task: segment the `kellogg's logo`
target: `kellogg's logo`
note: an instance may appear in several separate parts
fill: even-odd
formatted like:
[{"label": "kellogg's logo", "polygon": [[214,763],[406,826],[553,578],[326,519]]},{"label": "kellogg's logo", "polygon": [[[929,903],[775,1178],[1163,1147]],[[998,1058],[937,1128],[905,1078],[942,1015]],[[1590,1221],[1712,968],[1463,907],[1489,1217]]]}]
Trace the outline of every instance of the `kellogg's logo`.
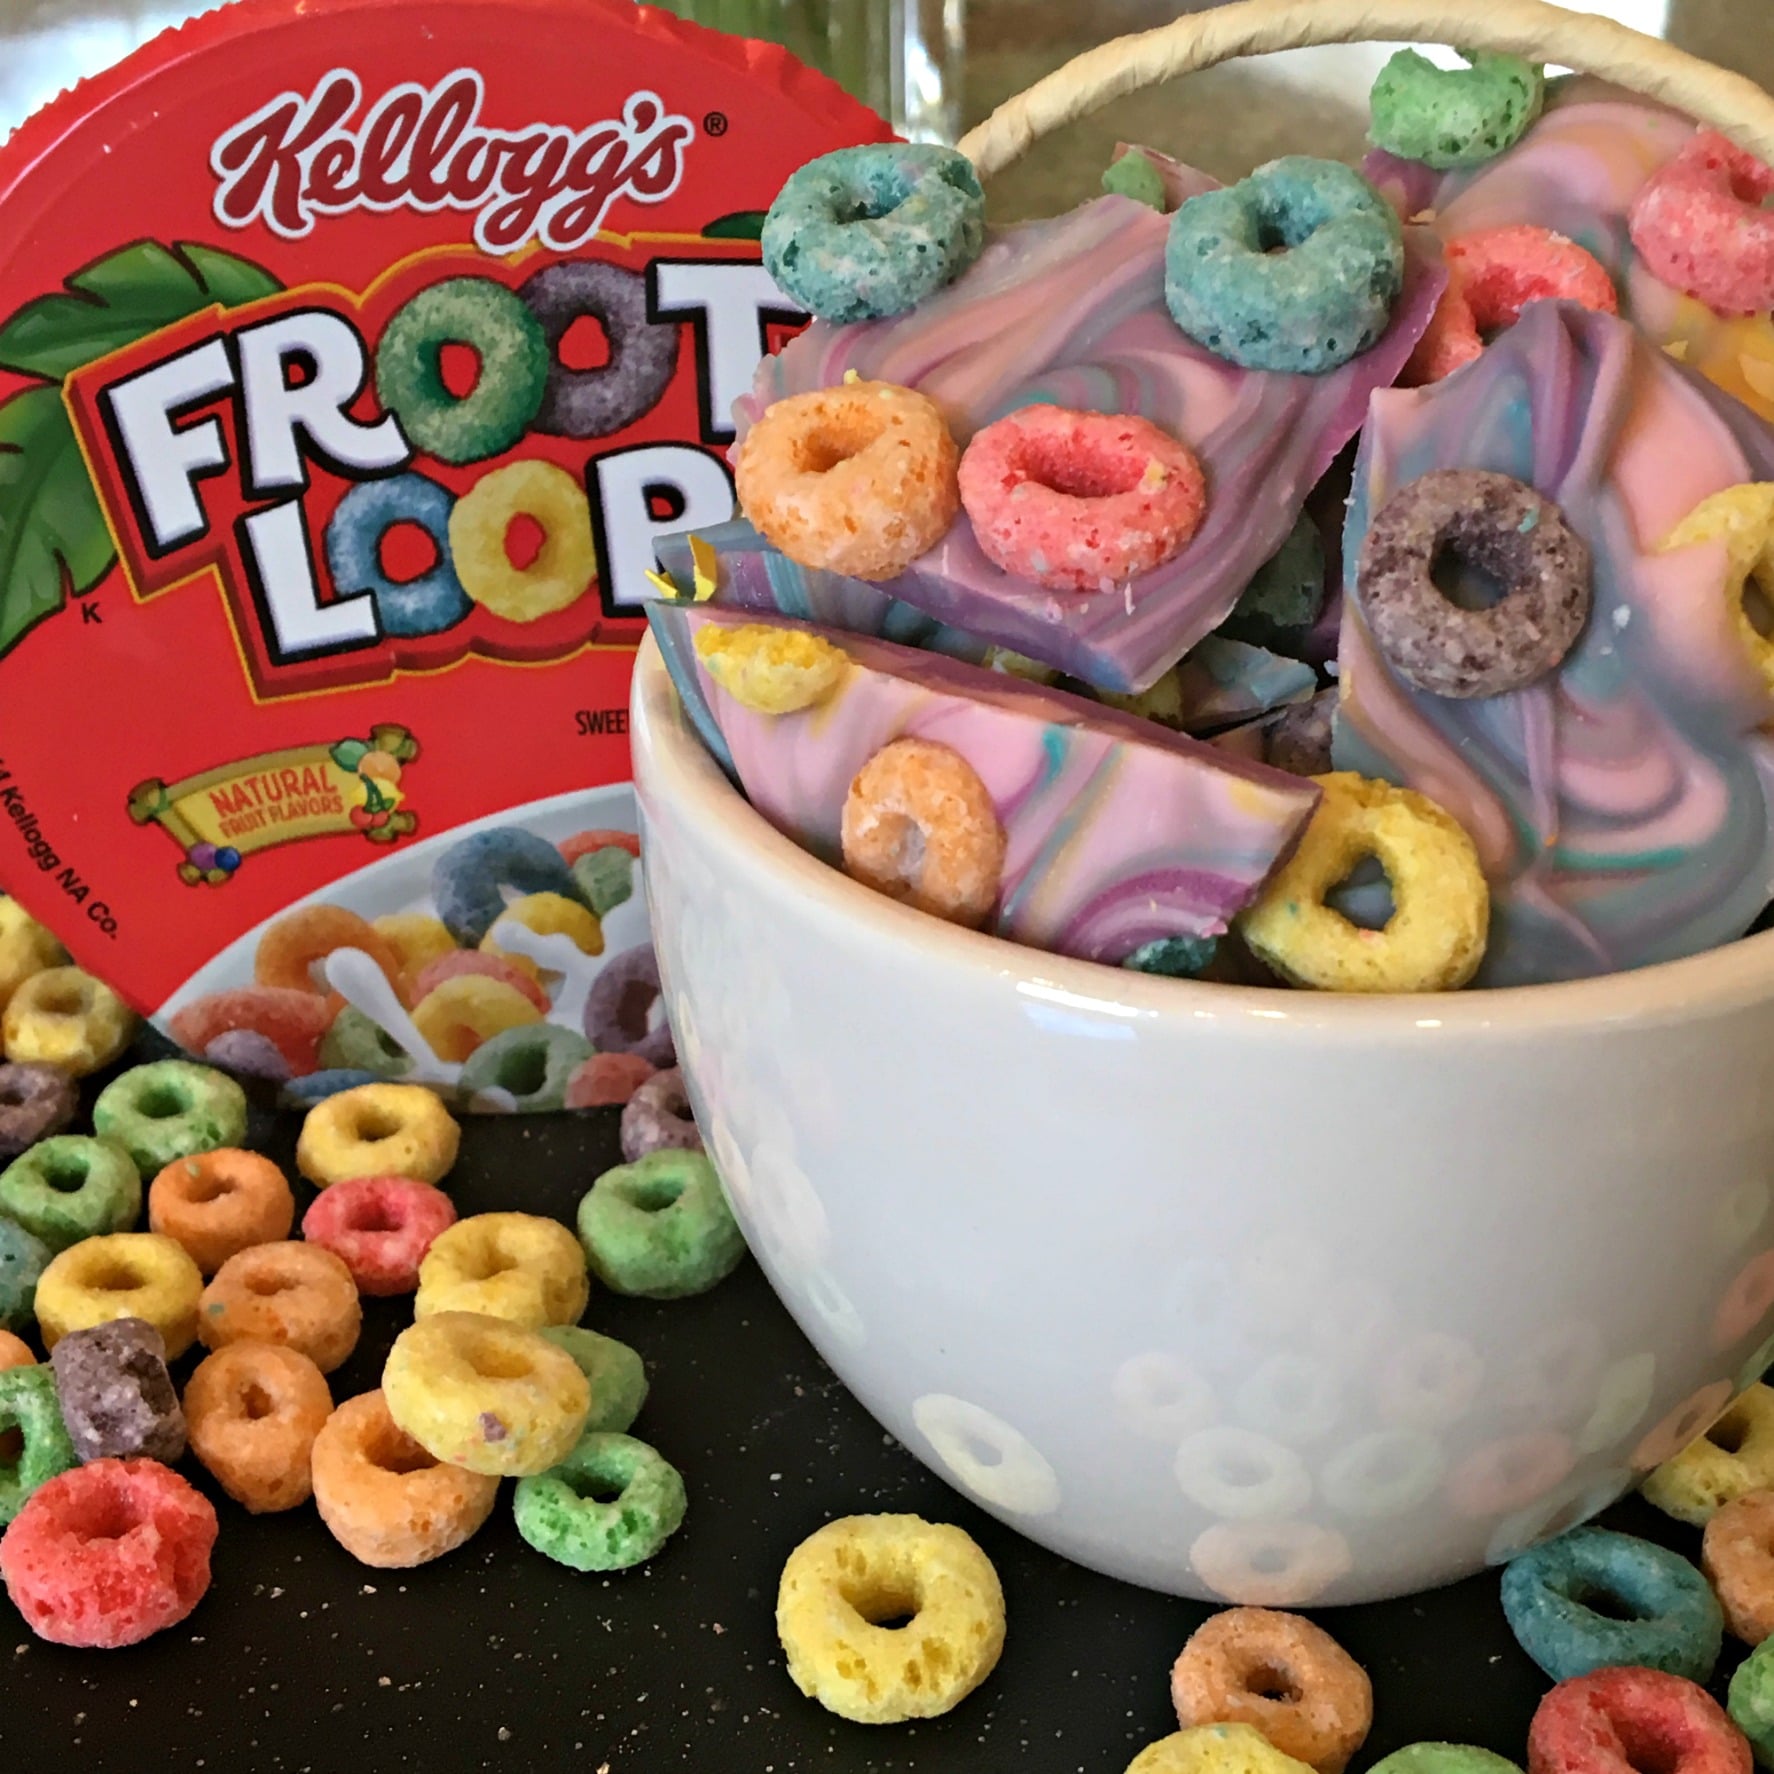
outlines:
[{"label": "kellogg's logo", "polygon": [[650,91],[636,91],[623,103],[621,116],[576,129],[537,122],[506,131],[481,124],[485,81],[476,69],[459,69],[429,88],[408,81],[390,88],[353,124],[364,94],[356,73],[340,67],[323,76],[309,95],[285,91],[222,134],[212,146],[209,165],[218,182],[212,212],[223,226],[242,230],[257,221],[285,239],[300,239],[311,233],[315,218],[357,211],[475,212],[473,239],[488,254],[507,255],[534,240],[551,251],[569,251],[591,239],[618,198],[657,205],[676,191],[695,126]]}]

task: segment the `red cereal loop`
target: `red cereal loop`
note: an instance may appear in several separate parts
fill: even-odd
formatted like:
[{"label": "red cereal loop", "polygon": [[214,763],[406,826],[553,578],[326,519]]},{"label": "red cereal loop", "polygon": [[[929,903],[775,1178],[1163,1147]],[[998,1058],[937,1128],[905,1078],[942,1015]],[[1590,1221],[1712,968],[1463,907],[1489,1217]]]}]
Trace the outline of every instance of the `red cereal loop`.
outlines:
[{"label": "red cereal loop", "polygon": [[961,499],[983,553],[1006,572],[1056,590],[1097,591],[1113,589],[1167,561],[1184,547],[1201,523],[1206,504],[1205,476],[1189,448],[1143,418],[1036,405],[1017,410],[977,432],[963,454],[959,471]]},{"label": "red cereal loop", "polygon": [[550,1010],[550,1000],[534,976],[524,972],[501,955],[479,950],[465,950],[439,956],[425,965],[414,978],[410,995],[415,1005],[422,1003],[435,987],[449,979],[465,975],[483,976],[509,985],[545,1014]]},{"label": "red cereal loop", "polygon": [[1446,1482],[1446,1496],[1458,1512],[1469,1517],[1508,1513],[1538,1501],[1567,1478],[1576,1462],[1576,1452],[1568,1436],[1555,1431],[1541,1431],[1497,1439],[1478,1447],[1454,1468]]},{"label": "red cereal loop", "polygon": [[198,998],[173,1015],[168,1026],[174,1039],[188,1051],[204,1054],[218,1037],[234,1031],[248,1031],[268,1039],[287,1061],[292,1076],[305,1076],[317,1070],[319,1045],[332,1022],[335,1008],[319,993],[286,988],[255,986],[229,989]]},{"label": "red cereal loop", "polygon": [[433,1185],[400,1176],[349,1178],[323,1190],[302,1218],[303,1238],[332,1252],[344,1262],[362,1295],[387,1297],[417,1290],[419,1265],[434,1240],[458,1218],[451,1199]]},{"label": "red cereal loop", "polygon": [[595,1054],[576,1069],[567,1084],[563,1106],[570,1110],[626,1105],[640,1087],[658,1070],[649,1060],[636,1053],[604,1052]]},{"label": "red cereal loop", "polygon": [[564,840],[557,846],[564,860],[570,865],[581,857],[611,847],[622,848],[638,860],[640,856],[640,840],[636,834],[610,829],[593,829],[578,833]]},{"label": "red cereal loop", "polygon": [[1565,298],[1600,313],[1618,313],[1617,293],[1606,269],[1592,254],[1560,234],[1528,223],[1475,231],[1449,240],[1444,247],[1449,276],[1447,289],[1405,369],[1403,381],[1420,385],[1441,379],[1482,354],[1484,334],[1513,325],[1530,302]]},{"label": "red cereal loop", "polygon": [[1619,1667],[1599,1670],[1560,1683],[1545,1696],[1530,1723],[1527,1774],[1635,1774],[1651,1768],[1662,1774],[1751,1774],[1752,1757],[1749,1745],[1717,1703],[1702,1688],[1683,1678],[1650,1669]]},{"label": "red cereal loop", "polygon": [[1774,191],[1774,170],[1715,131],[1704,128],[1642,187],[1629,212],[1630,239],[1646,269],[1662,282],[1701,301],[1721,315],[1748,315],[1774,308],[1774,215],[1760,206]]},{"label": "red cereal loop", "polygon": [[85,1648],[114,1648],[139,1642],[189,1616],[210,1585],[210,1556],[219,1530],[214,1507],[183,1478],[156,1460],[104,1460],[79,1466],[45,1483],[30,1497],[0,1542],[0,1571],[12,1600],[34,1632],[50,1642]]}]

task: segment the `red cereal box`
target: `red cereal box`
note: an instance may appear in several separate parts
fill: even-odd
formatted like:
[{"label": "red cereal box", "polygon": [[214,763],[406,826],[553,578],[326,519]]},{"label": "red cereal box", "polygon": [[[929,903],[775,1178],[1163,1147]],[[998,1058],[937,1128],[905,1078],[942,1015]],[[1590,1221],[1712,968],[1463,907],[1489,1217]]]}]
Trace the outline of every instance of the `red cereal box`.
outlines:
[{"label": "red cereal box", "polygon": [[189,1050],[316,1097],[342,1078],[407,1076],[485,1110],[559,1108],[594,1051],[658,1050],[657,1009],[614,981],[647,978],[626,734],[627,689],[655,536],[730,516],[729,411],[760,358],[803,321],[756,261],[759,215],[790,171],[816,153],[890,135],[884,123],[778,48],[725,37],[621,0],[243,0],[163,36],[30,119],[0,151],[0,884]]}]

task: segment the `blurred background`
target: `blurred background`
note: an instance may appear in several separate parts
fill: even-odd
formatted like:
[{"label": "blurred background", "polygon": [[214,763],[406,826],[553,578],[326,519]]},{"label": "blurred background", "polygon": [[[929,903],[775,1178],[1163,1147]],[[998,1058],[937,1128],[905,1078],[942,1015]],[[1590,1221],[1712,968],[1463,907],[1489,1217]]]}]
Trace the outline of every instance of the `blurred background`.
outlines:
[{"label": "blurred background", "polygon": [[[1152,28],[1191,8],[1185,0],[903,0],[668,0],[669,10],[720,29],[781,41],[917,139],[951,140],[999,103],[1082,50],[1122,33]],[[1050,211],[1088,194],[1116,139],[1149,142],[1220,175],[1239,174],[1275,152],[1303,149],[1349,157],[1359,152],[1369,82],[1390,49],[1373,47],[1293,53],[1213,71],[1169,89],[1135,95],[1041,147],[993,185],[994,212],[1002,219]],[[208,8],[170,0],[0,0],[0,137],[58,91],[115,61],[163,28]],[[1769,83],[1774,74],[1774,0],[1573,0],[1573,9],[1606,14]]]}]

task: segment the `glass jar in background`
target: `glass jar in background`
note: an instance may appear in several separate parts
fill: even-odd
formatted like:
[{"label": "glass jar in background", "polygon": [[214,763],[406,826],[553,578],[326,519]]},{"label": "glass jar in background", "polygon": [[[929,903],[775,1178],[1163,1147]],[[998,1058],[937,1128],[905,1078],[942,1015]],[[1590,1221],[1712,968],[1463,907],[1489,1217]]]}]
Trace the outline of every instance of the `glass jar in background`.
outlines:
[{"label": "glass jar in background", "polygon": [[[898,131],[915,139],[953,142],[959,129],[964,0],[669,0],[668,10],[713,28],[781,43],[893,122]],[[59,92],[111,65],[162,30],[210,8],[203,0],[0,0],[0,139]]]}]

